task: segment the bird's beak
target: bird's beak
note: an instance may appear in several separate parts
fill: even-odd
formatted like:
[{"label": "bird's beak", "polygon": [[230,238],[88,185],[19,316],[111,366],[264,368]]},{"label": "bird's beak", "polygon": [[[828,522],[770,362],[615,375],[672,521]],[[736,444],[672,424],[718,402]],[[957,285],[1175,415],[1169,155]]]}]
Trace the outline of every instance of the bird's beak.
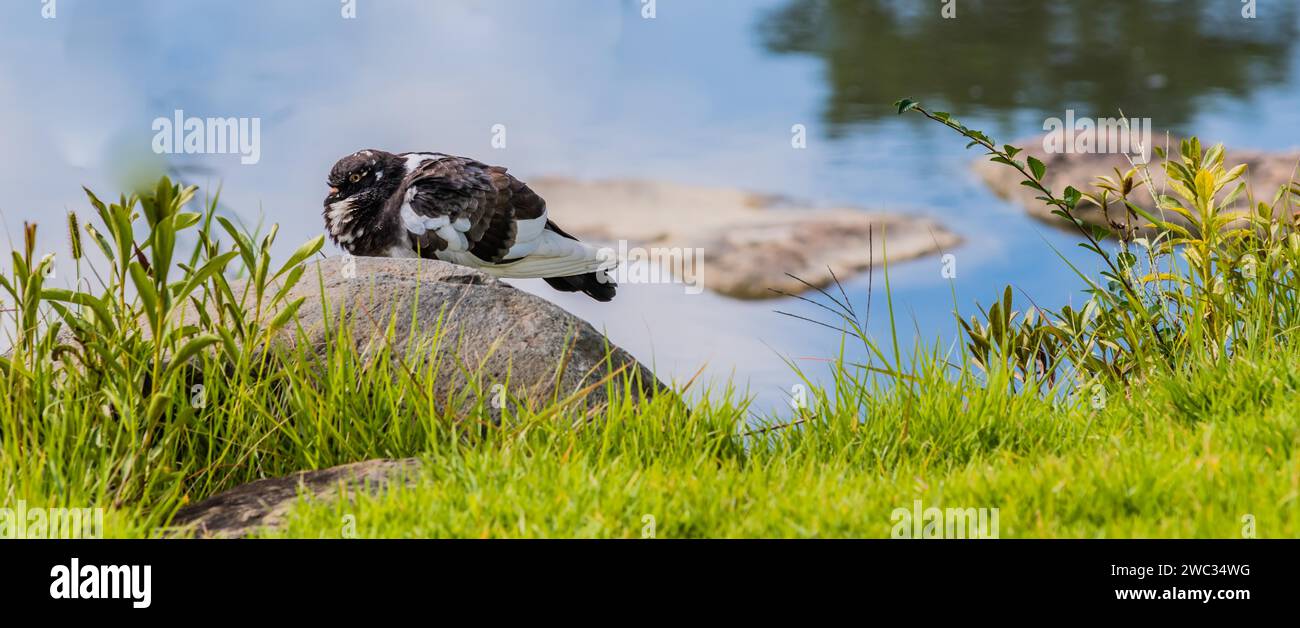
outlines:
[{"label": "bird's beak", "polygon": [[330,187],[329,190],[330,196],[334,196],[338,194],[340,190],[336,187]]}]

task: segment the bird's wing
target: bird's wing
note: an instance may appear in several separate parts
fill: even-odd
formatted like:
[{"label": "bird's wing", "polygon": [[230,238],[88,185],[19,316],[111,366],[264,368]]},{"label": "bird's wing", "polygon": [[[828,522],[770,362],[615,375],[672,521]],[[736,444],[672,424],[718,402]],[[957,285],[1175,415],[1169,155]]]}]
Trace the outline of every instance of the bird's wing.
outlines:
[{"label": "bird's wing", "polygon": [[400,216],[413,244],[423,256],[430,257],[439,252],[468,253],[486,262],[496,263],[506,259],[519,241],[537,238],[532,232],[533,222],[545,223],[545,202],[523,183],[507,173],[506,169],[459,157],[443,157],[426,161],[414,168],[406,177],[393,202],[400,203]]}]

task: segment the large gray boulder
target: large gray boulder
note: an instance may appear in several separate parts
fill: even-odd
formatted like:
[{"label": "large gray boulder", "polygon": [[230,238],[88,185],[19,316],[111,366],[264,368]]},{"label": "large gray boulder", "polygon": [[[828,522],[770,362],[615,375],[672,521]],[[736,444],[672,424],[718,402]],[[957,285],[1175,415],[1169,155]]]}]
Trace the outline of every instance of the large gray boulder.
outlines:
[{"label": "large gray boulder", "polygon": [[420,378],[435,372],[434,391],[442,401],[459,399],[463,405],[473,405],[481,395],[493,393],[503,408],[521,404],[544,408],[556,398],[579,397],[574,401],[592,410],[607,402],[605,386],[594,386],[612,372],[634,378],[633,394],[649,396],[665,389],[652,373],[586,322],[538,296],[528,294],[474,269],[436,261],[342,256],[312,263],[284,301],[306,298],[294,321],[284,327],[279,339],[297,346],[305,344],[319,353],[338,341],[337,323],[347,320],[355,348],[364,356],[391,347],[391,355],[401,358],[403,369]]},{"label": "large gray boulder", "polygon": [[[648,369],[610,342],[592,326],[542,298],[520,291],[474,269],[435,261],[385,258],[339,257],[310,263],[300,282],[290,290],[284,302],[305,299],[295,318],[278,336],[279,342],[322,352],[338,341],[337,324],[348,321],[355,349],[365,356],[390,349],[417,378],[437,369],[433,387],[440,400],[491,406],[464,391],[475,388],[490,392],[494,383],[503,384],[507,409],[517,403],[542,408],[572,396],[573,405],[595,412],[608,401],[604,386],[595,385],[613,371],[633,377],[632,395],[671,394]],[[319,499],[348,498],[361,490],[375,491],[394,482],[408,482],[420,463],[411,459],[370,461],[252,482],[182,508],[172,522],[173,533],[237,538],[282,525],[287,512],[300,497]],[[235,294],[241,294],[243,284],[233,284]]]}]

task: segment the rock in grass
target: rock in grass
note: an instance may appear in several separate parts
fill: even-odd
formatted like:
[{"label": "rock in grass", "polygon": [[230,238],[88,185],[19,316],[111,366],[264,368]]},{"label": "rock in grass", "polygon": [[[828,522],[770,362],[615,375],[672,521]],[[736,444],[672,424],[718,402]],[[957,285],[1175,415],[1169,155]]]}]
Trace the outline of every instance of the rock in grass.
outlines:
[{"label": "rock in grass", "polygon": [[848,208],[822,209],[796,207],[779,199],[734,189],[698,187],[641,181],[580,182],[556,178],[541,178],[529,184],[546,198],[551,215],[577,236],[614,247],[623,240],[628,247],[703,250],[702,287],[736,298],[757,299],[777,297],[773,290],[798,294],[808,287],[787,275],[792,274],[819,288],[831,284],[834,275],[843,279],[884,262],[886,248],[891,262],[915,258],[956,246],[960,239],[933,221],[918,217]]},{"label": "rock in grass", "polygon": [[305,298],[295,321],[281,328],[281,338],[298,347],[305,343],[318,354],[337,347],[339,321],[348,320],[354,348],[364,357],[381,353],[402,358],[395,366],[397,376],[429,380],[440,401],[453,400],[454,405],[488,407],[525,405],[538,409],[552,407],[553,401],[575,396],[574,404],[593,410],[608,402],[605,385],[596,385],[613,372],[616,383],[629,376],[631,394],[650,396],[665,390],[654,374],[584,321],[540,297],[523,292],[477,270],[436,261],[413,259],[339,257],[311,263],[284,302]]},{"label": "rock in grass", "polygon": [[[1125,173],[1134,166],[1124,154],[1047,153],[1043,147],[1043,137],[1038,137],[1014,145],[1026,149],[1016,158],[1023,161],[1032,156],[1042,161],[1048,168],[1042,182],[1059,198],[1068,185],[1084,192],[1095,193],[1095,180],[1100,176],[1116,177],[1115,170]],[[1300,158],[1300,153],[1274,153],[1258,151],[1228,149],[1225,153],[1224,165],[1227,170],[1241,164],[1249,165],[1246,178],[1258,201],[1271,203],[1279,188],[1289,182]],[[1012,167],[982,159],[974,165],[976,172],[997,195],[1020,204],[1032,217],[1068,228],[1070,223],[1051,213],[1054,208],[1037,199],[1039,192],[1020,184],[1024,177]],[[1132,224],[1137,232],[1147,232],[1146,221],[1138,217],[1131,219],[1122,203],[1113,201],[1110,207],[1104,209],[1084,199],[1075,214],[1087,224],[1109,226],[1112,222],[1126,226]],[[1149,170],[1156,193],[1169,194],[1162,160],[1152,155]],[[1132,193],[1129,200],[1146,211],[1157,215],[1151,191],[1144,185]],[[1171,159],[1178,159],[1180,140],[1170,139],[1167,148]],[[1187,221],[1169,211],[1164,217],[1176,223],[1186,225]],[[1165,148],[1166,142],[1164,134],[1153,134],[1153,143]],[[1239,198],[1239,204],[1246,199],[1244,195]],[[1206,150],[1212,145],[1203,143]]]},{"label": "rock in grass", "polygon": [[[596,385],[611,372],[628,375],[629,393],[636,397],[670,393],[647,368],[610,342],[591,325],[542,298],[518,290],[476,270],[436,261],[384,258],[341,257],[308,264],[302,280],[290,291],[284,302],[305,298],[295,321],[283,327],[279,337],[287,347],[305,347],[318,354],[338,349],[338,322],[348,320],[354,348],[360,356],[401,356],[401,368],[425,383],[432,367],[437,374],[430,383],[440,402],[491,408],[486,411],[499,415],[491,399],[479,399],[478,394],[495,395],[494,383],[502,384],[503,406],[527,405],[539,409],[554,408],[554,400],[571,397],[579,409],[596,410],[609,401],[604,385]],[[419,465],[416,460],[376,460],[253,482],[180,509],[171,526],[205,536],[236,537],[279,526],[301,491],[312,498],[337,498],[341,485],[349,495],[365,486],[373,490],[405,476]],[[241,294],[243,283],[234,283],[234,294]]]},{"label": "rock in grass", "polygon": [[339,466],[321,470],[296,473],[287,477],[264,479],[237,487],[181,509],[172,520],[171,527],[175,532],[206,537],[237,538],[280,527],[285,523],[285,516],[301,495],[309,498],[326,499],[348,498],[358,491],[376,492],[394,482],[407,483],[419,468],[417,459],[389,460],[381,459]]}]

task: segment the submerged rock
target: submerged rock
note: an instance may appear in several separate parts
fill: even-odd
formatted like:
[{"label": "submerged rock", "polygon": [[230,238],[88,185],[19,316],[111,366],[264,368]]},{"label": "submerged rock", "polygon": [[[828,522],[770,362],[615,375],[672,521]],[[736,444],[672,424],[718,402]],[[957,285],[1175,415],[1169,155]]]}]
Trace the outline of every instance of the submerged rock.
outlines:
[{"label": "submerged rock", "polygon": [[551,216],[576,236],[615,247],[622,241],[628,247],[684,250],[687,255],[702,254],[702,262],[673,267],[678,279],[702,284],[703,288],[736,298],[757,299],[779,296],[771,290],[800,294],[808,287],[786,275],[790,273],[819,288],[832,283],[832,272],[842,280],[884,262],[886,249],[891,262],[924,256],[960,244],[960,239],[931,220],[907,215],[865,211],[849,208],[819,209],[796,207],[780,199],[732,189],[699,187],[640,181],[579,182],[567,179],[545,178],[529,182],[546,199]]},{"label": "submerged rock", "polygon": [[[1014,145],[1025,149],[1016,159],[1025,160],[1029,155],[1039,159],[1048,167],[1043,182],[1058,198],[1068,185],[1087,193],[1095,193],[1095,182],[1098,176],[1116,177],[1115,170],[1124,173],[1134,166],[1124,154],[1062,153],[1047,153],[1044,149],[1042,136]],[[1230,169],[1240,164],[1247,164],[1248,170],[1244,176],[1258,201],[1271,202],[1279,188],[1290,181],[1300,158],[1300,152],[1286,153],[1226,149],[1224,167]],[[1067,221],[1051,213],[1054,208],[1037,199],[1039,192],[1021,184],[1025,177],[1009,166],[982,159],[973,166],[976,172],[997,195],[1020,204],[1033,217],[1064,227],[1070,226]],[[1131,218],[1121,202],[1114,202],[1106,209],[1084,199],[1075,214],[1087,224],[1108,226],[1112,223],[1142,227],[1147,222],[1139,217]],[[1149,170],[1152,184],[1157,193],[1167,194],[1167,178],[1160,159],[1152,154]],[[1131,194],[1129,200],[1146,211],[1157,214],[1151,191],[1144,185]],[[1170,158],[1177,159],[1180,140],[1170,139],[1167,146]],[[1176,223],[1186,225],[1188,221],[1168,211],[1164,217]],[[1152,142],[1159,146],[1166,146],[1165,136],[1157,134]],[[1205,144],[1207,150],[1213,144]]]}]

